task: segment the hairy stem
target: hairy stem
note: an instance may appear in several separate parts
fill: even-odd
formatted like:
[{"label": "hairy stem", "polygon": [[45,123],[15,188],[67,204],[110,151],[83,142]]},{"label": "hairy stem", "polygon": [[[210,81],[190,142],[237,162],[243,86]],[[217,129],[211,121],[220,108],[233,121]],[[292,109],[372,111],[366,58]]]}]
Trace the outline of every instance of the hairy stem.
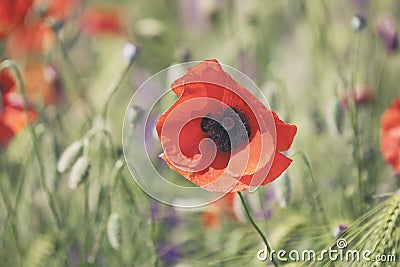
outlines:
[{"label": "hairy stem", "polygon": [[[247,205],[241,192],[238,192],[242,205],[248,218],[252,225],[258,233],[264,242],[265,245],[268,251],[268,254],[271,255],[271,248],[268,241],[266,237],[257,225],[254,220],[249,210]],[[278,265],[276,261],[273,256],[271,256],[271,260],[275,267],[278,267]]]},{"label": "hairy stem", "polygon": [[122,72],[117,80],[113,83],[111,85],[106,92],[106,95],[104,104],[102,108],[102,112],[101,114],[103,118],[104,119],[105,119],[107,115],[107,111],[109,106],[110,101],[113,95],[117,92],[121,85],[123,81],[129,72],[132,66],[134,61],[130,61],[129,63]]}]

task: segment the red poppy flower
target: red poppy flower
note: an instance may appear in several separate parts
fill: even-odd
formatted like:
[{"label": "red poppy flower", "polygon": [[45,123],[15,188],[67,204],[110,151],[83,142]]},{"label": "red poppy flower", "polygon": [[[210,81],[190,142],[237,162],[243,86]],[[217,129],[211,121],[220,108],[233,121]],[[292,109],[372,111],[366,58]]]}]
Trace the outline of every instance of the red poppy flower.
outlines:
[{"label": "red poppy flower", "polygon": [[2,0],[0,6],[0,41],[7,35],[22,24],[29,9],[33,1],[34,0]]},{"label": "red poppy flower", "polygon": [[400,174],[400,96],[393,103],[384,113],[381,122],[381,126],[382,130],[380,148],[381,146],[381,152],[384,159],[389,165],[393,167],[397,174]]},{"label": "red poppy flower", "polygon": [[27,94],[30,100],[39,103],[47,105],[54,104],[61,99],[62,93],[61,89],[60,80],[56,71],[53,67],[49,66],[45,66],[37,62],[30,62],[25,68],[23,74],[27,92]]},{"label": "red poppy flower", "polygon": [[36,112],[31,108],[29,109],[28,114],[24,111],[22,97],[16,93],[15,82],[13,78],[7,70],[0,71],[0,93],[1,97],[0,114],[0,145],[4,147],[11,141],[14,136],[24,129],[29,121],[35,120],[36,116]]},{"label": "red poppy flower", "polygon": [[6,93],[13,89],[15,85],[15,82],[13,78],[7,70],[4,70],[0,72],[0,93]]},{"label": "red poppy flower", "polygon": [[91,36],[99,34],[119,34],[123,33],[125,29],[124,24],[121,18],[121,13],[117,10],[106,9],[94,8],[87,8],[82,14],[80,18],[80,28],[83,33],[87,35]]},{"label": "red poppy flower", "polygon": [[208,228],[218,226],[223,218],[228,217],[230,222],[232,219],[238,221],[234,206],[236,197],[237,199],[237,194],[231,193],[227,193],[220,199],[213,203],[208,208],[208,210],[204,211],[202,215],[203,225]]},{"label": "red poppy flower", "polygon": [[37,9],[45,10],[43,15],[50,17],[51,17],[56,20],[64,20],[68,18],[81,1],[82,0],[35,0],[35,4]]},{"label": "red poppy flower", "polygon": [[55,39],[54,32],[43,21],[39,20],[37,21],[33,21],[28,24],[22,26],[15,30],[8,36],[7,41],[7,52],[10,57],[16,57],[25,55],[31,53],[43,53],[47,49],[53,44]]},{"label": "red poppy flower", "polygon": [[253,95],[246,89],[236,82],[229,74],[225,72],[217,60],[208,60],[190,68],[186,74],[171,85],[172,90],[180,97],[160,118],[156,126],[157,133],[165,152],[161,156],[171,168],[182,175],[195,184],[209,191],[222,192],[233,192],[247,190],[251,187],[264,185],[276,179],[290,165],[291,160],[279,152],[289,150],[297,130],[296,126],[288,124],[279,119],[275,112],[269,110]]}]

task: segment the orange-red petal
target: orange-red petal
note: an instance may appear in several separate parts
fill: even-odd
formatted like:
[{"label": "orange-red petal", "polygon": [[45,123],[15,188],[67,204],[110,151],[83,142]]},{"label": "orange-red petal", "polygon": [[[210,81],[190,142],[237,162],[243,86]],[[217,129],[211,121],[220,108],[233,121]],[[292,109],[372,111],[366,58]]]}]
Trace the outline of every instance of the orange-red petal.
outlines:
[{"label": "orange-red petal", "polygon": [[32,110],[29,111],[27,115],[21,106],[13,106],[6,104],[2,109],[0,115],[0,128],[1,132],[0,137],[0,143],[3,145],[7,145],[10,140],[27,126],[28,122],[36,119],[36,113]]},{"label": "orange-red petal", "polygon": [[292,124],[288,124],[279,119],[279,118],[275,112],[272,112],[275,121],[276,133],[277,144],[276,149],[279,151],[285,151],[289,149],[297,132],[297,128],[296,126]]},{"label": "orange-red petal", "polygon": [[393,102],[393,103],[385,112],[382,118],[381,125],[381,126],[384,131],[389,129],[393,127],[398,127],[400,124],[400,97]]},{"label": "orange-red petal", "polygon": [[2,146],[6,146],[12,139],[14,135],[14,132],[6,125],[0,120],[0,145]]},{"label": "orange-red petal", "polygon": [[40,54],[53,45],[55,39],[54,32],[42,21],[33,21],[17,29],[8,36],[7,41],[7,52],[10,57],[17,57],[26,55],[32,53],[36,53]]},{"label": "orange-red petal", "polygon": [[0,40],[1,40],[18,27],[22,24],[29,9],[33,1],[34,0],[2,0],[0,6]]},{"label": "orange-red petal", "polygon": [[390,129],[390,130],[384,132],[381,139],[381,149],[384,160],[390,164],[399,175],[400,173],[400,125],[399,127]]},{"label": "orange-red petal", "polygon": [[30,100],[38,103],[42,103],[46,105],[54,104],[60,99],[61,95],[61,90],[59,82],[59,78],[56,72],[53,67],[49,66],[45,66],[38,62],[31,62],[25,67],[24,72],[24,79],[26,86],[27,93]]},{"label": "orange-red petal", "polygon": [[125,29],[124,23],[121,18],[121,11],[114,9],[105,9],[92,7],[84,10],[80,18],[79,24],[82,32],[87,35],[92,36],[98,34],[120,34],[124,33]]},{"label": "orange-red petal", "polygon": [[15,85],[15,83],[14,79],[9,72],[10,71],[4,70],[2,70],[0,74],[0,92],[2,93],[6,93],[13,89]]},{"label": "orange-red petal", "polygon": [[389,108],[385,111],[381,121],[382,131],[380,145],[382,155],[385,161],[400,175],[400,97],[398,97]]}]

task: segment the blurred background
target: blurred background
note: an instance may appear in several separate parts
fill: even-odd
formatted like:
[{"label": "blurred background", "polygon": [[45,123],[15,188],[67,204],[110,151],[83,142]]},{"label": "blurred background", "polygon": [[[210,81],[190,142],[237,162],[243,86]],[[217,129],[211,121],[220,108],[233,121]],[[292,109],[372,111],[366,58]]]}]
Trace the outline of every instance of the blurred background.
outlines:
[{"label": "blurred background", "polygon": [[[0,0],[0,54],[3,61],[0,76],[1,101],[0,128],[1,161],[0,174],[0,266],[237,266],[267,266],[256,257],[264,245],[245,217],[236,195],[228,195],[221,200],[201,209],[181,211],[162,204],[147,196],[136,184],[125,166],[122,150],[122,124],[129,101],[137,88],[152,75],[174,64],[214,58],[245,73],[259,86],[274,111],[285,121],[297,125],[298,133],[289,155],[293,160],[291,167],[276,181],[246,196],[253,215],[275,249],[313,249],[318,251],[333,245],[339,236],[345,236],[354,249],[371,249],[375,253],[399,255],[399,219],[400,207],[398,165],[383,159],[380,148],[382,114],[399,95],[400,64],[398,50],[399,1],[341,0],[337,1],[183,0],[86,1],[82,0]],[[143,123],[138,109],[133,111],[133,126]],[[155,160],[162,151],[157,142],[151,152]],[[280,264],[296,266],[301,263],[288,261]],[[329,261],[315,265],[335,266]]]}]

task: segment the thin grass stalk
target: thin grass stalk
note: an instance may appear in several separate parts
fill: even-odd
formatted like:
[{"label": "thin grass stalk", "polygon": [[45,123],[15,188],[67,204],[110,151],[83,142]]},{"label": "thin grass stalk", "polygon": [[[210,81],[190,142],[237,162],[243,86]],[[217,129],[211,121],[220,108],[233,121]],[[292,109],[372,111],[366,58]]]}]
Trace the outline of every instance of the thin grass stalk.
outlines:
[{"label": "thin grass stalk", "polygon": [[312,187],[313,185],[313,193],[317,209],[321,217],[323,223],[327,231],[331,230],[330,229],[330,226],[329,221],[324,208],[322,204],[323,203],[321,198],[320,191],[317,184],[315,180],[314,174],[312,170],[311,165],[308,159],[305,155],[305,154],[299,151],[293,154],[299,154],[306,165],[308,171],[310,176]]}]

